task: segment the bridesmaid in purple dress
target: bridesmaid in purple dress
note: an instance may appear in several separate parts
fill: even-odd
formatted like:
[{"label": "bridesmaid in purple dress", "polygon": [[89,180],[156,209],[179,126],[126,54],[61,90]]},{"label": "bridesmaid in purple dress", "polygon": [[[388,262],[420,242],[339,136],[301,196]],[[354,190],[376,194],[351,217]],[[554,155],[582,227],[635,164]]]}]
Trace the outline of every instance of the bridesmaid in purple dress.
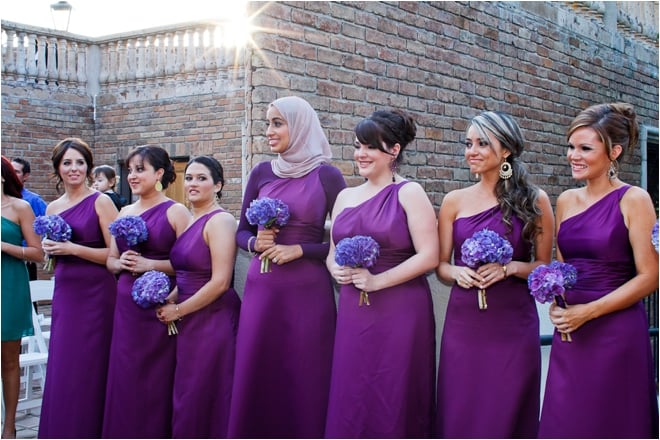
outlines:
[{"label": "bridesmaid in purple dress", "polygon": [[[333,276],[341,286],[340,292],[329,404],[325,435],[329,438],[428,438],[432,434],[435,359],[435,329],[431,291],[425,274],[435,268],[438,262],[438,243],[435,214],[431,203],[420,184],[405,180],[395,172],[403,151],[415,137],[417,127],[411,116],[402,111],[376,111],[357,125],[354,158],[360,175],[367,180],[359,186],[345,189],[338,197],[333,212],[332,239],[327,265]],[[341,239],[356,235],[368,235],[380,244],[380,255],[371,269],[340,266],[335,262],[335,247]],[[361,305],[362,292],[367,292],[369,301]]]},{"label": "bridesmaid in purple dress", "polygon": [[177,178],[167,152],[157,145],[145,145],[132,150],[127,157],[128,171],[127,179],[133,193],[140,197],[136,202],[122,208],[119,217],[130,215],[141,216],[148,226],[148,239],[131,250],[124,239],[112,238],[107,267],[114,273],[119,274],[108,376],[103,427],[103,438],[169,438],[172,434],[172,396],[175,362],[176,336],[169,336],[165,325],[159,321],[153,309],[143,309],[134,302],[131,296],[132,285],[138,276],[150,270],[156,270],[169,274],[174,285],[174,271],[169,259],[170,251],[176,239],[188,227],[190,215],[186,207],[166,197],[162,190]]},{"label": "bridesmaid in purple dress", "polygon": [[[658,288],[658,257],[650,238],[656,216],[650,196],[644,189],[623,183],[617,176],[618,166],[617,160],[636,146],[638,138],[636,115],[632,106],[624,103],[594,105],[581,112],[573,121],[568,130],[568,158],[573,178],[587,184],[579,188],[568,190],[561,194],[557,203],[557,258],[576,266],[578,273],[576,285],[565,293],[567,307],[550,306],[550,319],[557,329],[553,339],[539,434],[540,438],[658,438],[658,403],[646,313],[641,300]],[[561,342],[560,333],[571,333],[571,342]]]},{"label": "bridesmaid in purple dress", "polygon": [[59,214],[72,228],[72,240],[65,242],[43,240],[43,249],[52,258],[56,258],[54,293],[52,307],[52,321],[46,384],[43,397],[39,429],[39,438],[99,438],[102,428],[105,392],[116,291],[116,279],[105,267],[111,239],[108,226],[117,216],[117,211],[110,198],[89,187],[93,165],[92,151],[85,142],[77,138],[67,138],[58,143],[51,155],[58,188],[64,185],[64,195],[49,204],[46,211],[46,215]]},{"label": "bridesmaid in purple dress", "polygon": [[[271,151],[279,154],[276,159],[258,164],[251,172],[245,191],[236,240],[238,245],[249,252],[258,252],[261,256],[252,258],[247,274],[237,338],[235,375],[228,437],[322,438],[325,422],[336,314],[332,281],[324,263],[330,244],[324,241],[324,225],[338,192],[346,186],[340,170],[330,165],[331,151],[316,113],[306,101],[297,97],[279,98],[269,105],[267,137]],[[280,229],[265,229],[250,225],[246,218],[246,211],[252,201],[264,197],[280,199],[289,206],[290,220]],[[260,273],[260,258],[271,258],[271,272]]]},{"label": "bridesmaid in purple dress", "polygon": [[[445,197],[439,211],[440,263],[436,273],[443,282],[452,283],[440,348],[437,390],[437,435],[441,438],[536,438],[540,405],[540,387],[541,363],[538,314],[533,297],[529,294],[526,279],[535,267],[551,260],[554,222],[551,204],[546,193],[530,183],[528,173],[519,158],[524,149],[524,140],[520,129],[511,116],[505,113],[487,111],[473,118],[468,125],[465,143],[465,157],[470,172],[481,176],[475,185],[449,192]],[[488,228],[508,240],[514,249],[512,261],[507,264],[489,263],[472,270],[462,262],[461,247],[464,241],[483,228]],[[479,309],[477,295],[480,288],[487,290],[487,310]]]},{"label": "bridesmaid in purple dress", "polygon": [[162,322],[177,321],[178,333],[177,339],[172,426],[172,437],[177,438],[226,438],[235,358],[235,345],[240,305],[240,301],[233,287],[233,277],[236,252],[236,219],[220,207],[219,202],[224,181],[222,167],[217,160],[209,156],[201,156],[193,159],[186,165],[184,186],[193,214],[188,227],[175,242],[170,254],[170,260],[176,272],[177,286],[170,299],[177,302],[159,308],[158,315]]}]

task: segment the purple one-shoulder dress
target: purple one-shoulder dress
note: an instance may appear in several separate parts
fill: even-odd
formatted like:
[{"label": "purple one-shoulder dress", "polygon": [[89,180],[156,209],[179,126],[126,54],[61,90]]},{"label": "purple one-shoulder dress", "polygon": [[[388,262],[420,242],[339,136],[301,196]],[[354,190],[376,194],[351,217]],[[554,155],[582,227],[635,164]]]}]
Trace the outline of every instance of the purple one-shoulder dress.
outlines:
[{"label": "purple one-shoulder dress", "polygon": [[[132,298],[131,291],[136,277],[127,271],[122,271],[119,277],[109,365],[103,433],[103,438],[171,438],[172,396],[175,362],[176,336],[168,336],[167,327],[157,319],[155,309],[151,308],[145,309],[137,305]],[[148,226],[148,239],[132,248],[148,259],[167,260],[171,249],[176,239],[176,233],[168,221],[167,210],[175,202],[168,200],[140,214]],[[125,240],[119,238],[117,244],[120,254],[129,248]],[[175,286],[175,279],[171,276],[171,285]]]},{"label": "purple one-shoulder dress", "polygon": [[[46,382],[41,411],[39,430],[39,438],[100,438],[102,427],[107,373],[117,285],[115,277],[106,267],[72,255],[57,256],[54,274],[55,278],[52,312],[52,321]],[[94,248],[106,247],[95,208],[95,202],[101,193],[94,193],[75,205],[59,214],[72,228],[71,242]]]},{"label": "purple one-shoulder dress", "polygon": [[[646,313],[641,301],[628,308],[593,319],[571,333],[572,342],[562,342],[558,332],[554,333],[539,432],[540,438],[658,438],[658,409],[656,388]],[[624,186],[613,191],[581,213],[561,222],[557,240],[564,261],[575,266],[578,272],[577,284],[565,294],[567,304],[584,304],[601,298],[634,277],[636,273],[633,252],[628,238],[629,234],[621,212],[620,201],[630,186]]]},{"label": "purple one-shoulder dress", "polygon": [[[539,318],[534,299],[529,293],[526,280],[515,277],[509,277],[486,289],[488,309],[479,310],[476,288],[466,289],[454,284],[451,291],[447,309],[439,356],[437,404],[438,408],[437,433],[439,438],[536,438],[540,404],[540,365]],[[514,215],[512,219],[512,231],[503,221],[499,205],[471,216],[456,219],[453,224],[454,265],[465,266],[461,259],[461,244],[479,230],[487,228],[508,239],[514,250],[513,261],[530,261],[530,244],[522,238],[522,221]]]},{"label": "purple one-shoulder dress", "polygon": [[[360,292],[352,285],[342,285],[340,291],[328,413],[325,436],[329,438],[428,438],[432,435],[435,359],[435,329],[431,291],[425,275],[421,275],[404,283],[369,294],[370,305],[359,305]],[[380,255],[370,272],[381,273],[399,264],[414,255],[415,251],[407,225],[409,220],[398,199],[398,193],[404,183],[389,185],[372,198],[357,206],[344,209],[335,219],[333,225],[333,240],[336,245],[341,239],[357,235],[370,236],[380,244]]]},{"label": "purple one-shoulder dress", "polygon": [[[235,346],[240,306],[240,299],[232,286],[213,302],[176,323],[179,332],[177,336],[176,367],[174,379],[172,433],[173,438],[226,438],[229,414],[235,357]],[[170,254],[171,262],[176,272],[179,304],[191,297],[211,279],[211,252],[203,237],[204,227],[212,216],[224,211],[218,209],[199,218],[176,241]]]},{"label": "purple one-shoulder dress", "polygon": [[[272,273],[260,273],[260,259],[253,257],[249,266],[240,313],[233,394],[228,434],[230,438],[322,438],[325,422],[336,314],[332,282],[323,259],[303,257],[283,265],[271,264]],[[326,196],[319,174],[321,166],[300,178],[277,178],[260,187],[259,196],[280,199],[289,206],[290,216],[288,223],[279,230],[277,244],[319,243],[323,242],[324,226],[327,210]]]}]

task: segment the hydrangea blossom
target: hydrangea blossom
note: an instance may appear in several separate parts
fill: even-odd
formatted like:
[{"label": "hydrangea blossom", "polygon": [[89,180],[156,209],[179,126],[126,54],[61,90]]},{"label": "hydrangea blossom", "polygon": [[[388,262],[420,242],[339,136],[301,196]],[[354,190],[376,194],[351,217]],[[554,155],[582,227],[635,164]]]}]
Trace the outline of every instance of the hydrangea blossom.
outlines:
[{"label": "hydrangea blossom", "polygon": [[246,218],[251,225],[261,225],[265,228],[270,228],[275,225],[280,226],[284,226],[288,222],[290,215],[289,209],[287,205],[279,199],[275,199],[264,197],[252,201],[249,207],[246,211]]},{"label": "hydrangea blossom", "polygon": [[[134,281],[131,293],[134,302],[139,306],[145,309],[159,305],[164,304],[171,289],[169,277],[165,273],[158,271],[152,270],[146,272]],[[178,331],[174,322],[168,322],[168,335],[176,335]]]},{"label": "hydrangea blossom", "polygon": [[513,253],[513,249],[509,241],[495,232],[486,228],[474,233],[473,236],[465,240],[461,247],[462,261],[471,268],[475,268],[482,264],[493,263],[506,264],[511,261]]},{"label": "hydrangea blossom", "polygon": [[366,236],[359,235],[345,238],[339,241],[335,250],[335,260],[337,264],[341,266],[358,267],[372,267],[375,263],[379,255],[379,245],[372,237]]},{"label": "hydrangea blossom", "polygon": [[[70,225],[59,215],[54,214],[52,215],[37,216],[33,224],[33,228],[36,234],[42,236],[42,239],[48,239],[59,242],[64,242],[70,240],[72,236],[72,231]],[[50,273],[54,268],[55,264],[55,257],[46,255],[46,263],[43,269]]]},{"label": "hydrangea blossom", "polygon": [[109,226],[110,233],[116,238],[120,238],[126,241],[129,246],[134,246],[148,239],[148,231],[146,223],[142,217],[134,215],[120,217],[112,222]]},{"label": "hydrangea blossom", "polygon": [[657,253],[659,250],[658,232],[658,228],[659,228],[658,222],[656,222],[653,228],[652,232],[652,236],[651,241],[654,246]]}]

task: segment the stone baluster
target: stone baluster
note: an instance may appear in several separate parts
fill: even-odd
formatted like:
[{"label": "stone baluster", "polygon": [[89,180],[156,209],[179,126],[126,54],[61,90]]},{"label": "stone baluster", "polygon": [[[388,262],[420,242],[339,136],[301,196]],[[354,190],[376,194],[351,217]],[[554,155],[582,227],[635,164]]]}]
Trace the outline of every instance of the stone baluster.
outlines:
[{"label": "stone baluster", "polygon": [[78,50],[78,42],[72,41],[69,45],[67,52],[67,68],[68,80],[69,84],[73,84],[77,83],[78,79],[77,70],[77,65],[76,61]]},{"label": "stone baluster", "polygon": [[137,64],[136,73],[136,81],[140,81],[144,80],[145,76],[145,39],[142,35],[137,38],[136,48]]},{"label": "stone baluster", "polygon": [[166,41],[163,45],[165,57],[164,75],[167,77],[173,77],[176,73],[176,54],[175,47],[174,34],[169,31],[166,35]]},{"label": "stone baluster", "polygon": [[156,57],[155,52],[157,49],[154,44],[155,39],[154,35],[149,35],[146,37],[145,58],[145,77],[150,80],[153,80],[155,76],[155,59]]},{"label": "stone baluster", "polygon": [[10,75],[14,75],[16,71],[16,51],[14,47],[14,43],[16,38],[16,32],[10,29],[6,31],[7,37],[6,45],[6,49],[3,58],[3,70],[6,74]]},{"label": "stone baluster", "polygon": [[194,72],[194,44],[193,33],[189,28],[185,32],[185,42],[184,44],[186,57],[185,60],[185,73],[190,74]]},{"label": "stone baluster", "polygon": [[26,32],[22,31],[18,33],[18,41],[16,55],[16,73],[20,81],[25,81],[26,77],[26,37]]},{"label": "stone baluster", "polygon": [[128,68],[127,49],[127,45],[125,41],[119,40],[116,45],[118,56],[118,64],[112,64],[113,68],[115,71],[115,78],[118,85],[123,86],[126,84]]},{"label": "stone baluster", "polygon": [[121,40],[117,42],[109,43],[106,50],[107,53],[105,57],[108,61],[107,74],[107,80],[108,84],[116,85],[119,79],[120,69],[118,59],[118,50],[121,55]]},{"label": "stone baluster", "polygon": [[204,29],[196,29],[196,43],[194,47],[195,61],[195,65],[196,77],[197,81],[202,81],[205,76],[205,62],[204,51],[206,46],[204,41],[205,31]]},{"label": "stone baluster", "polygon": [[109,76],[110,67],[110,63],[109,44],[104,42],[100,44],[99,50],[100,52],[100,62],[101,62],[99,74],[99,86],[101,87],[108,82]]},{"label": "stone baluster", "polygon": [[68,41],[64,38],[60,38],[57,44],[57,58],[58,84],[62,85],[67,82],[68,78],[67,67],[68,67],[67,50],[67,45]]},{"label": "stone baluster", "polygon": [[217,26],[210,26],[208,30],[208,44],[205,49],[206,57],[205,55],[206,63],[205,67],[207,71],[207,74],[211,74],[216,70],[218,65],[217,61],[217,57],[218,49],[216,46],[215,37],[216,39]]},{"label": "stone baluster", "polygon": [[127,58],[126,71],[126,82],[129,83],[134,82],[136,78],[136,51],[134,39],[130,39],[126,41],[127,47],[127,53],[126,60]]},{"label": "stone baluster", "polygon": [[184,33],[180,30],[176,30],[176,37],[177,39],[175,48],[176,58],[175,56],[176,64],[175,71],[177,76],[181,74],[185,73],[185,54]]},{"label": "stone baluster", "polygon": [[87,83],[87,73],[86,69],[87,65],[87,50],[88,44],[81,42],[78,47],[77,54],[77,68],[76,72],[77,78],[77,85],[79,90],[85,90]]},{"label": "stone baluster", "polygon": [[58,74],[57,67],[58,63],[57,56],[57,37],[52,36],[47,39],[47,78],[49,87],[52,88],[56,86],[56,82],[58,78]]},{"label": "stone baluster", "polygon": [[166,43],[164,34],[159,34],[155,40],[154,52],[155,56],[154,63],[154,75],[158,80],[162,80],[164,76],[165,72],[166,54]]},{"label": "stone baluster", "polygon": [[45,84],[48,77],[48,72],[46,63],[47,49],[47,37],[43,35],[39,35],[37,41],[37,84]]},{"label": "stone baluster", "polygon": [[37,48],[38,42],[36,34],[28,34],[26,61],[27,78],[32,79],[37,78]]}]

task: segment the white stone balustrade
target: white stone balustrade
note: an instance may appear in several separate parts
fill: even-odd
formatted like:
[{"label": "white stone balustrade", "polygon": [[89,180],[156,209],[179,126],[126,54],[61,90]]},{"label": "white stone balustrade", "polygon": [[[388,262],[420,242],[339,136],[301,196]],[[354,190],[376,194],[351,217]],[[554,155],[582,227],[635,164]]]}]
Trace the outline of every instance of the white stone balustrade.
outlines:
[{"label": "white stone balustrade", "polygon": [[[19,83],[30,83],[39,87],[77,89],[92,95],[101,91],[112,91],[149,84],[158,84],[167,80],[200,82],[217,77],[217,71],[231,68],[237,52],[240,59],[242,49],[223,47],[222,41],[224,22],[196,22],[151,29],[145,31],[126,33],[100,38],[91,38],[6,21],[2,21],[2,79]],[[227,51],[232,52],[232,56],[226,56]]]}]

